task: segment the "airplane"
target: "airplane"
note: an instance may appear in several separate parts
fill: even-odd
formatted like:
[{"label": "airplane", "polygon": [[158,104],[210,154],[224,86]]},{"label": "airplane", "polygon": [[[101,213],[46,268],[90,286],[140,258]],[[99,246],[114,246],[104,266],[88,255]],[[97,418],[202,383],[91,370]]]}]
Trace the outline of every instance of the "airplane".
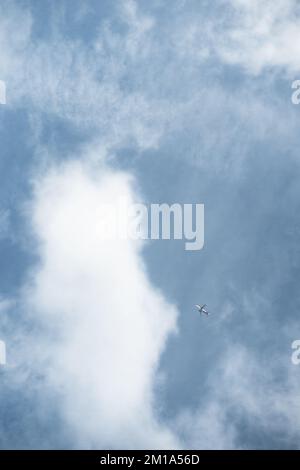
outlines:
[{"label": "airplane", "polygon": [[208,305],[204,304],[201,306],[197,304],[195,306],[198,310],[200,314],[206,314],[207,316],[210,315],[210,312],[209,312],[204,308]]}]

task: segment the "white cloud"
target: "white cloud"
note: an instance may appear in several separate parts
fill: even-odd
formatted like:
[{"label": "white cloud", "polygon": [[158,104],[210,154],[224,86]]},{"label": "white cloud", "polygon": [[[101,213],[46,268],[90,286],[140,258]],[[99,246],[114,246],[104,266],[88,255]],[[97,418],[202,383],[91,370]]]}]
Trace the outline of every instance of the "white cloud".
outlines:
[{"label": "white cloud", "polygon": [[[234,449],[247,447],[254,448],[258,446],[264,447],[264,442],[259,443],[256,436],[271,436],[275,434],[282,436],[279,444],[280,448],[288,448],[294,443],[299,442],[300,431],[299,376],[297,368],[290,365],[290,357],[281,358],[276,354],[258,358],[254,352],[239,344],[228,346],[225,351],[220,351],[221,357],[219,363],[211,372],[205,395],[199,398],[199,406],[197,410],[182,410],[175,423],[175,427],[189,447],[209,449]],[[282,370],[286,370],[286,380],[276,383],[279,372],[282,377]],[[246,440],[240,435],[243,429],[247,430],[249,436]]]},{"label": "white cloud", "polygon": [[[13,2],[3,1],[0,6],[0,43],[1,47],[0,64],[0,73],[1,79],[5,80],[13,75],[15,71],[19,71],[23,65],[25,65],[23,54],[30,39],[32,20],[30,13],[26,10],[21,8]],[[9,83],[7,93],[9,94]]]},{"label": "white cloud", "polygon": [[258,75],[270,69],[293,75],[300,72],[299,46],[300,36],[300,8],[297,0],[237,0],[219,0],[208,7],[197,2],[182,3],[180,7],[180,13],[173,17],[170,26],[169,34],[170,40],[180,58],[185,61],[185,67],[196,66],[213,67],[212,59],[225,64],[240,65],[249,75]]},{"label": "white cloud", "polygon": [[236,449],[236,429],[227,419],[225,407],[215,399],[198,400],[203,403],[198,409],[186,410],[180,412],[175,422],[174,427],[179,434],[187,449],[215,450],[232,449]]},{"label": "white cloud", "polygon": [[[161,25],[149,14],[145,14],[135,1],[118,2],[118,14],[99,26],[98,32],[88,46],[83,41],[64,37],[58,26],[47,40],[35,40],[33,33],[34,20],[29,13],[13,7],[3,11],[2,26],[3,57],[0,57],[0,70],[7,83],[9,97],[8,106],[25,106],[31,118],[33,137],[38,141],[42,126],[41,113],[49,113],[93,134],[110,156],[115,149],[134,142],[142,150],[156,148],[169,137],[173,141],[181,134],[182,156],[200,167],[204,165],[239,172],[250,144],[255,140],[261,140],[287,137],[291,143],[298,124],[289,107],[283,106],[269,90],[270,84],[264,84],[264,96],[253,84],[245,83],[244,88],[232,91],[207,73],[206,61],[214,52],[221,61],[239,64],[258,73],[267,63],[265,59],[265,43],[271,40],[281,60],[288,60],[289,54],[283,53],[277,48],[277,24],[279,20],[284,24],[278,28],[280,32],[295,21],[291,18],[292,2],[279,2],[276,8],[269,9],[268,1],[256,2],[230,1],[234,14],[226,16],[214,25],[209,17],[196,10],[194,15],[184,13],[189,11],[185,5],[180,15]],[[8,40],[22,16],[24,20],[16,38],[11,44]],[[257,26],[261,34],[254,33],[258,18],[265,26]]]},{"label": "white cloud", "polygon": [[14,304],[14,302],[10,299],[0,296],[0,313],[6,313]]},{"label": "white cloud", "polygon": [[228,63],[241,65],[251,73],[258,74],[269,68],[279,67],[291,74],[300,72],[299,44],[300,40],[300,16],[299,3],[295,0],[278,0],[274,2],[270,0],[229,0],[229,4],[232,8],[225,23],[226,27],[220,30],[218,43],[216,47],[221,59]]},{"label": "white cloud", "polygon": [[[33,33],[34,21],[30,13],[14,6],[7,9],[3,8],[3,17],[0,21],[1,40],[4,52],[0,56],[0,72],[7,81],[8,106],[25,106],[34,118],[35,113],[45,112],[69,121],[83,129],[93,130],[101,133],[101,140],[107,147],[133,140],[140,148],[151,148],[156,146],[164,130],[171,118],[169,110],[164,109],[163,102],[148,98],[141,92],[126,85],[128,67],[126,61],[134,68],[134,61],[148,53],[151,43],[148,37],[151,33],[153,22],[152,18],[141,14],[133,1],[121,1],[119,5],[119,16],[114,20],[126,29],[123,35],[113,31],[111,23],[99,24],[99,31],[92,43],[87,45],[83,41],[64,38],[59,30],[46,40],[35,40]],[[15,37],[15,29],[18,24],[18,33]],[[12,37],[16,38],[11,43],[8,39]],[[142,41],[144,48],[139,48]]]},{"label": "white cloud", "polygon": [[141,257],[141,246],[133,241],[101,241],[100,205],[124,197],[133,202],[135,196],[128,175],[121,173],[113,173],[104,167],[100,170],[78,162],[59,166],[37,182],[33,209],[33,225],[40,257],[40,267],[34,272],[30,285],[26,288],[28,309],[35,313],[35,321],[41,322],[53,340],[45,338],[44,349],[48,385],[61,394],[63,414],[75,433],[78,447],[175,447],[179,444],[170,431],[158,422],[154,392],[156,380],[155,373],[169,334],[175,330],[177,312],[149,282]]}]

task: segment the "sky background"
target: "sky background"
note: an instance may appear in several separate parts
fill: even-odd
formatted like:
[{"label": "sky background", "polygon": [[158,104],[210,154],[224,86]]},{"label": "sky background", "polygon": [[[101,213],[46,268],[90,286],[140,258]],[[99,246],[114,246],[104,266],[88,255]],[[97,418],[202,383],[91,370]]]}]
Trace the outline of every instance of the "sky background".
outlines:
[{"label": "sky background", "polygon": [[[7,365],[0,368],[0,449],[190,448],[197,449],[300,448],[300,367],[291,363],[291,343],[300,338],[299,322],[300,236],[300,114],[300,108],[291,102],[293,80],[300,79],[300,6],[296,0],[159,0],[80,1],[76,0],[0,0],[0,79],[6,81],[7,105],[0,105],[0,336],[7,344]],[[184,251],[184,241],[105,242],[97,237],[99,205],[125,197],[133,203],[203,203],[205,207],[205,245],[201,251]],[[194,303],[207,303],[213,315],[201,318],[194,309]]]}]

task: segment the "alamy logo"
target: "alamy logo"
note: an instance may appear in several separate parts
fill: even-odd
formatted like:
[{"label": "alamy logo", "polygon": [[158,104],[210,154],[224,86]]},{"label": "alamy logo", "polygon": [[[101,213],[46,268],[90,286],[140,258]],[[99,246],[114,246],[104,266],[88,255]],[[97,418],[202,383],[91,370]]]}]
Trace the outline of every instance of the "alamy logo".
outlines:
[{"label": "alamy logo", "polygon": [[4,81],[0,80],[0,104],[6,104],[6,85]]},{"label": "alamy logo", "polygon": [[6,364],[6,347],[5,342],[0,340],[0,366]]},{"label": "alamy logo", "polygon": [[300,80],[295,80],[292,84],[292,89],[296,90],[292,93],[291,100],[293,104],[298,105],[300,104]]},{"label": "alamy logo", "polygon": [[300,340],[294,340],[291,346],[295,351],[292,353],[291,360],[294,365],[299,365],[300,363]]},{"label": "alamy logo", "polygon": [[160,239],[165,240],[185,240],[185,250],[190,251],[201,250],[204,245],[204,204],[180,204],[176,203],[169,205],[165,203],[161,204],[130,204],[124,199],[120,199],[114,204],[100,204],[97,220],[97,236],[103,240],[122,240],[126,239],[137,240],[156,240]]}]

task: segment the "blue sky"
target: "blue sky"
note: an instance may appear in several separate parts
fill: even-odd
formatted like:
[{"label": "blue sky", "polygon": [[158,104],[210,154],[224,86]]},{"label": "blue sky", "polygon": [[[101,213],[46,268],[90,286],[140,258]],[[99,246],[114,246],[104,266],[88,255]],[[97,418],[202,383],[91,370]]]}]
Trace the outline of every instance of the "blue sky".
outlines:
[{"label": "blue sky", "polygon": [[[0,79],[6,81],[7,103],[0,106],[0,260],[0,338],[7,343],[7,365],[0,368],[0,448],[235,448],[299,448],[300,426],[300,368],[291,363],[291,342],[300,338],[298,318],[300,262],[298,217],[300,208],[299,107],[291,103],[292,82],[299,78],[299,7],[295,0],[278,0],[275,7],[270,0],[160,1],[2,1],[0,5]],[[98,205],[121,198],[147,203],[203,203],[205,207],[205,247],[199,252],[184,251],[184,241],[164,241],[104,243],[96,238]],[[208,318],[198,317],[192,306],[206,302],[214,314]]]}]

